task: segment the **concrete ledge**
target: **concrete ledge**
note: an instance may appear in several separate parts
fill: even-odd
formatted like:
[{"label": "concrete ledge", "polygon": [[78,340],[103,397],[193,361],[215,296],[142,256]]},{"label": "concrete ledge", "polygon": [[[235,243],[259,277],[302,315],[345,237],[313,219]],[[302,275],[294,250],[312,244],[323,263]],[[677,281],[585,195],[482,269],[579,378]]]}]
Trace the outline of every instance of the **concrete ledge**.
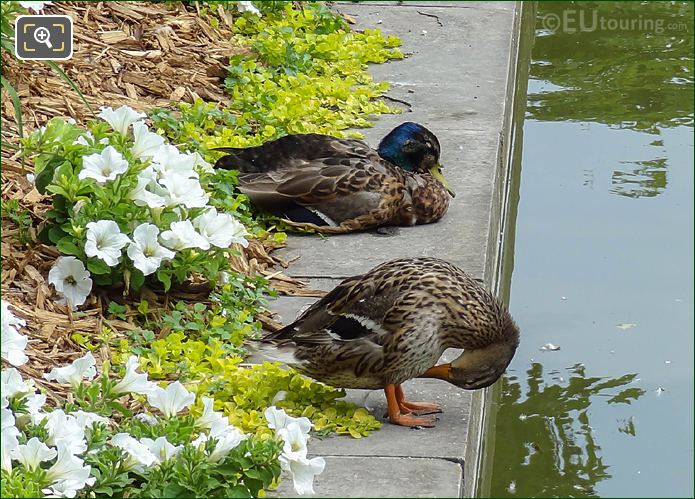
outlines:
[{"label": "concrete ledge", "polygon": [[[460,486],[462,475],[462,470],[459,464],[440,459],[421,458],[345,457],[324,456],[326,460],[326,467],[324,472],[315,479],[315,497],[382,497],[387,498],[410,497],[460,497]],[[279,489],[270,496],[296,497],[290,477],[284,477]]]}]

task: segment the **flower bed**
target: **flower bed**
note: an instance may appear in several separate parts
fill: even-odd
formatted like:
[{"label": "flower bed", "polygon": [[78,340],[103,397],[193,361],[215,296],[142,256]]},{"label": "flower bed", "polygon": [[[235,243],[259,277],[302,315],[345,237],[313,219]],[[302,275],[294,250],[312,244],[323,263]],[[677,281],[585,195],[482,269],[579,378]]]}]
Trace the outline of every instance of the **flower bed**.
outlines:
[{"label": "flower bed", "polygon": [[[35,123],[41,127],[20,141],[18,123],[7,125],[12,113],[3,108],[3,140],[21,146],[21,156],[3,153],[2,487],[6,496],[168,496],[191,495],[256,496],[277,483],[281,468],[293,475],[297,493],[311,492],[313,476],[323,470],[323,459],[306,457],[306,443],[310,431],[319,435],[335,432],[359,438],[380,425],[366,410],[339,400],[345,394],[270,363],[243,368],[244,338],[260,334],[261,322],[273,327],[264,310],[266,296],[279,290],[302,294],[296,282],[268,268],[280,261],[268,254],[285,240],[274,219],[254,214],[245,197],[234,190],[235,172],[211,170],[218,145],[247,146],[291,133],[318,132],[340,135],[349,127],[368,125],[365,115],[393,111],[377,99],[388,86],[372,82],[365,65],[403,56],[393,48],[399,43],[376,32],[352,33],[343,19],[319,4],[296,9],[288,2],[263,2],[262,12],[211,2],[196,6],[205,33],[223,28],[232,33],[235,50],[224,85],[232,100],[225,106],[190,95],[191,102],[150,109],[121,106],[122,98],[97,101],[99,92],[85,99],[103,107],[93,119],[56,117]],[[167,17],[161,7],[112,3],[107,8],[122,15]],[[36,101],[19,87],[22,105],[36,116]],[[78,2],[51,9],[83,9]],[[27,180],[20,159],[32,167]],[[192,14],[184,9],[183,19],[189,22]],[[274,272],[272,284],[262,276]],[[123,33],[135,33],[126,23]]]}]

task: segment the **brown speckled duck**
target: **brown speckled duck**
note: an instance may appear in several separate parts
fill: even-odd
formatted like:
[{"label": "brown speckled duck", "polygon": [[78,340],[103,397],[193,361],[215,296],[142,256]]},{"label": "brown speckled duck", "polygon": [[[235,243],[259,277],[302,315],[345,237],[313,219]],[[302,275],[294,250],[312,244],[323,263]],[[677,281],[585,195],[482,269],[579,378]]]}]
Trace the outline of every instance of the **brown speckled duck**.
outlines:
[{"label": "brown speckled duck", "polygon": [[[507,309],[484,288],[459,268],[440,259],[426,257],[397,259],[380,265],[363,275],[348,278],[312,306],[291,324],[261,339],[261,349],[266,356],[286,363],[306,375],[336,387],[385,390],[390,423],[408,426],[434,426],[435,417],[422,415],[442,412],[437,404],[406,401],[400,385],[407,380],[418,377],[439,378],[469,390],[487,387],[496,381],[506,369],[516,350],[519,340],[519,331]],[[462,355],[450,363],[434,366],[446,348],[464,348]]]},{"label": "brown speckled duck", "polygon": [[373,150],[364,141],[343,139],[317,134],[289,135],[256,147],[238,149],[234,148],[217,149],[230,153],[216,161],[216,168],[239,170],[239,188],[258,208],[284,218],[291,225],[324,233],[346,233],[385,225],[406,226],[436,222],[445,214],[449,205],[449,196],[455,196],[442,174],[439,162],[440,145],[435,135],[423,126],[416,123],[407,122],[398,126],[382,139],[377,150]]}]

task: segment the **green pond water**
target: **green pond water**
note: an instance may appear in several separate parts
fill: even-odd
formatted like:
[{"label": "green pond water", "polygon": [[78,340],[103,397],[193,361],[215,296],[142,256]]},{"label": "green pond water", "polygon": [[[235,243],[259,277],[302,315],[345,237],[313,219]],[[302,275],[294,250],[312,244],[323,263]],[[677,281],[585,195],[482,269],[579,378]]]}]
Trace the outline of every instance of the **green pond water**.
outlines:
[{"label": "green pond water", "polygon": [[[693,497],[693,3],[672,2],[620,2],[541,4],[537,5],[520,163],[510,209],[516,210],[515,235],[505,271],[511,274],[511,286],[507,291],[510,308],[522,331],[522,342],[504,378],[492,390],[486,452],[478,495],[502,497]],[[540,350],[550,342],[560,350]]]}]

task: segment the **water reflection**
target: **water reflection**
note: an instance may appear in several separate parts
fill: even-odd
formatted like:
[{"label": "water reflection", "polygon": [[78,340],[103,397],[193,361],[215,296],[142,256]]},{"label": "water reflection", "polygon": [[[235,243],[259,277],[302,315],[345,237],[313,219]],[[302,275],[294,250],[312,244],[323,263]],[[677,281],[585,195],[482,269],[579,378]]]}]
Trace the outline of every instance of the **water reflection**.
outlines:
[{"label": "water reflection", "polygon": [[[627,386],[636,382],[637,374],[627,374],[615,379],[587,376],[585,367],[579,364],[567,369],[565,373],[554,372],[544,373],[542,363],[533,363],[526,373],[526,379],[522,382],[515,376],[506,377],[502,383],[502,394],[499,403],[504,409],[504,418],[498,418],[495,431],[499,438],[506,435],[504,451],[496,454],[492,472],[496,483],[507,484],[505,495],[500,489],[494,491],[495,495],[530,497],[597,497],[596,484],[611,477],[603,461],[590,419],[590,407],[600,403],[613,404],[630,404],[646,393],[641,387]],[[622,432],[635,435],[634,419],[630,419],[618,429]],[[518,462],[526,468],[519,469]]]},{"label": "water reflection", "polygon": [[614,194],[635,198],[642,197],[655,197],[665,189],[667,185],[667,162],[666,158],[657,158],[657,159],[641,161],[623,161],[622,164],[635,166],[626,171],[614,170],[611,181],[612,185],[610,192]]},{"label": "water reflection", "polygon": [[539,11],[531,71],[532,77],[550,82],[553,86],[529,95],[528,115],[536,120],[597,122],[620,128],[628,128],[658,135],[660,128],[684,125],[693,126],[693,25],[694,3],[686,2],[542,2]]},{"label": "water reflection", "polygon": [[[494,388],[500,392],[492,404],[490,421],[495,433],[487,443],[484,479],[479,492],[496,497],[583,497],[631,495],[692,497],[692,237],[693,19],[695,4],[682,2],[539,2],[531,66],[523,164],[518,197],[514,259],[504,266],[514,270],[509,304],[525,334],[511,368],[521,373],[536,352],[534,346],[555,338],[563,344],[563,351],[543,357],[544,364],[532,363],[524,375],[506,377]],[[567,30],[564,15],[585,12],[585,28],[596,18],[642,21],[642,28]],[[614,336],[610,332],[625,317],[641,326],[632,335]],[[659,363],[680,356],[680,371]],[[632,373],[612,379],[595,375],[640,372],[642,383]],[[551,370],[577,361],[587,362],[568,369]],[[558,18],[560,26],[548,26],[549,15]],[[558,307],[559,296],[574,296]],[[657,394],[646,398],[643,385]],[[689,303],[690,309],[674,307],[675,303]],[[653,20],[652,30],[644,29],[646,20]]]}]

